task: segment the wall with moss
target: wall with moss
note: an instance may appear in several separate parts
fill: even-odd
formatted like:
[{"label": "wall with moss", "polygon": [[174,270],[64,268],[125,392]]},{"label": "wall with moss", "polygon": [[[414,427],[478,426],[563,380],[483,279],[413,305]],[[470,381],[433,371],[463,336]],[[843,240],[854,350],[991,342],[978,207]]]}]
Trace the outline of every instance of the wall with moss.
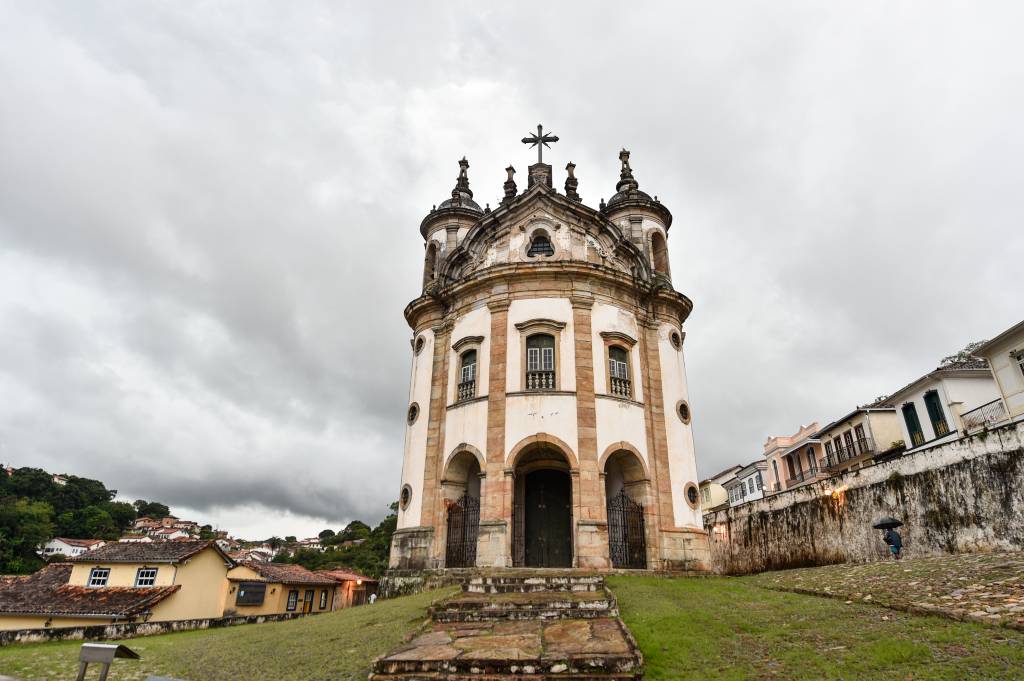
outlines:
[{"label": "wall with moss", "polygon": [[887,548],[872,524],[881,516],[893,516],[906,523],[899,530],[903,538],[905,557],[1002,549],[1024,549],[1024,422],[1012,424],[898,459],[705,516],[705,524],[710,536],[712,569],[719,573],[736,574],[845,562],[862,562],[888,558]]}]

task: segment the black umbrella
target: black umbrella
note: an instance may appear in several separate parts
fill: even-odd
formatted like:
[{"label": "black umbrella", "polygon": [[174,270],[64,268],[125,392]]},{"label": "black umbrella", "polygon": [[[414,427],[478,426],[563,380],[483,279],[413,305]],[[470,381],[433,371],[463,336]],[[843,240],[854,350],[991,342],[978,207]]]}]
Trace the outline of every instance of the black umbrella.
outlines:
[{"label": "black umbrella", "polygon": [[876,529],[892,529],[904,525],[901,521],[891,517],[881,517],[872,527]]}]

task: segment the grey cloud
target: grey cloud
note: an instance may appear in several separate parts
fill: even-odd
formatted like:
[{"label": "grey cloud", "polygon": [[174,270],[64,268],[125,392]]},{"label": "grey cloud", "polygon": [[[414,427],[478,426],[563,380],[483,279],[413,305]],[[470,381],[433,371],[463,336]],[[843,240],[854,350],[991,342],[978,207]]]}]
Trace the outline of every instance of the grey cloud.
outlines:
[{"label": "grey cloud", "polygon": [[[516,140],[540,120],[563,139],[549,155],[555,165],[576,161],[582,196],[591,206],[614,191],[619,147],[630,146],[639,182],[674,210],[670,244],[675,285],[696,302],[686,342],[700,472],[758,457],[763,439],[832,416],[905,383],[966,342],[1019,321],[1019,265],[1024,255],[1020,193],[1023,94],[1017,5],[971,8],[774,5],[758,6],[568,4],[483,8],[375,3],[230,6],[32,3],[0,8],[0,366],[0,458],[105,478],[127,494],[152,497],[199,511],[263,507],[313,522],[379,517],[398,486],[409,363],[408,331],[400,312],[418,290],[422,253],[417,223],[452,188],[456,159],[467,153],[476,198],[496,205],[508,162],[523,170],[532,157]],[[281,472],[284,464],[319,472],[311,477]]]}]

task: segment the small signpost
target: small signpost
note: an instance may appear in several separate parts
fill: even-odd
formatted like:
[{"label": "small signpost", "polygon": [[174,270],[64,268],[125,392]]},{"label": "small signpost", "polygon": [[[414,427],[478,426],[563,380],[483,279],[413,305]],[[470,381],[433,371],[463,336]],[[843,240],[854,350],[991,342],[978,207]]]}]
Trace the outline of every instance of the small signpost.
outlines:
[{"label": "small signpost", "polygon": [[84,643],[80,653],[80,666],[77,681],[84,681],[89,663],[97,663],[103,665],[98,681],[106,681],[110,666],[115,658],[130,659],[140,659],[139,655],[124,645],[97,643]]}]

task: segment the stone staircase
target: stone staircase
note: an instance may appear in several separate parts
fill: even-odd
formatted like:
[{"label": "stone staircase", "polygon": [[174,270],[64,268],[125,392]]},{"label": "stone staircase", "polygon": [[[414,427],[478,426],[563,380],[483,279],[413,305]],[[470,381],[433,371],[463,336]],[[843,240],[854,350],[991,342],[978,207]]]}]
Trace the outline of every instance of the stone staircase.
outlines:
[{"label": "stone staircase", "polygon": [[642,678],[643,657],[619,616],[616,600],[605,588],[603,576],[547,570],[507,570],[469,574],[462,585],[462,592],[429,608],[430,619],[422,632],[407,643],[375,661],[370,681],[539,681],[543,679],[563,679],[567,681],[634,681]]}]

